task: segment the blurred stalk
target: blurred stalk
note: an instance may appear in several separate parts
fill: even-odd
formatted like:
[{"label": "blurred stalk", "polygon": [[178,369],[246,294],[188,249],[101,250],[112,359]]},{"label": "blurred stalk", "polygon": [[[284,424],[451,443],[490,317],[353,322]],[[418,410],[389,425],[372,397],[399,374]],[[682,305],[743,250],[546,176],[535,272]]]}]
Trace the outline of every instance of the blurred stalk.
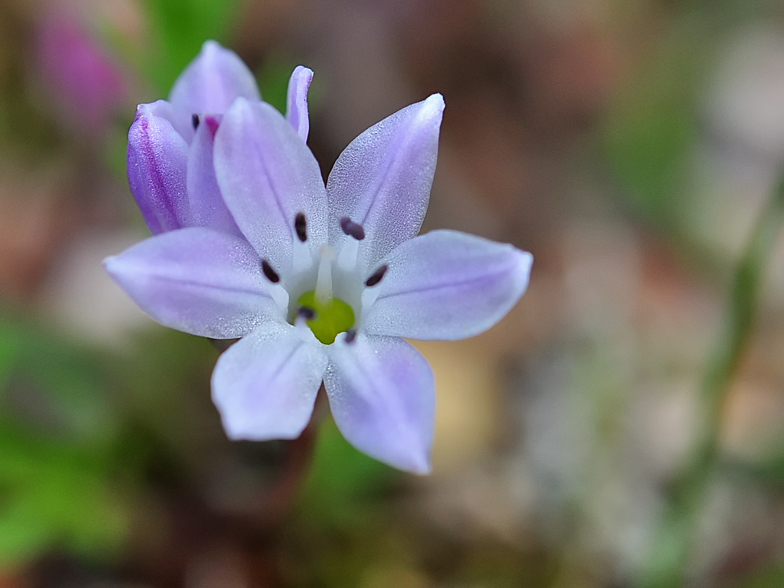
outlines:
[{"label": "blurred stalk", "polygon": [[733,279],[722,331],[711,354],[700,390],[695,439],[689,458],[671,487],[658,533],[655,537],[647,564],[643,569],[638,585],[642,588],[680,588],[686,584],[689,560],[708,488],[717,457],[722,413],[731,383],[751,336],[758,309],[764,269],[769,259],[779,229],[784,219],[784,174],[782,174],[759,217],[746,250],[737,267]]}]

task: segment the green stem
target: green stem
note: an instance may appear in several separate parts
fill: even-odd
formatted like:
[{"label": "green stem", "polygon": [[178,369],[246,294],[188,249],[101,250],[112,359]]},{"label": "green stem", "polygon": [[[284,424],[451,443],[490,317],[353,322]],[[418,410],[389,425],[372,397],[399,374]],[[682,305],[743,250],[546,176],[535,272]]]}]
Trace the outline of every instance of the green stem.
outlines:
[{"label": "green stem", "polygon": [[722,331],[710,356],[700,390],[695,441],[688,459],[671,487],[658,533],[655,537],[649,559],[637,584],[642,588],[680,588],[686,584],[687,567],[706,493],[717,456],[722,412],[731,383],[751,336],[756,317],[765,267],[768,261],[779,229],[784,219],[784,175],[775,188],[765,206],[754,230],[747,248],[736,269],[733,279]]}]

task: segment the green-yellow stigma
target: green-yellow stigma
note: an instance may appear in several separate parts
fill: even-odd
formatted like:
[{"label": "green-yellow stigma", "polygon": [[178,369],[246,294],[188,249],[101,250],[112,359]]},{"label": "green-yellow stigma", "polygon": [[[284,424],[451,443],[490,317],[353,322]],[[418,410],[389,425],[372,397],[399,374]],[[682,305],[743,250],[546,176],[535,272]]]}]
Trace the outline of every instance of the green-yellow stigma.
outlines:
[{"label": "green-yellow stigma", "polygon": [[332,344],[338,334],[347,331],[354,326],[355,320],[354,312],[351,306],[339,298],[331,297],[324,300],[317,296],[315,290],[303,294],[297,301],[297,308],[305,307],[314,311],[315,315],[312,319],[306,319],[306,323],[318,340],[325,345]]}]

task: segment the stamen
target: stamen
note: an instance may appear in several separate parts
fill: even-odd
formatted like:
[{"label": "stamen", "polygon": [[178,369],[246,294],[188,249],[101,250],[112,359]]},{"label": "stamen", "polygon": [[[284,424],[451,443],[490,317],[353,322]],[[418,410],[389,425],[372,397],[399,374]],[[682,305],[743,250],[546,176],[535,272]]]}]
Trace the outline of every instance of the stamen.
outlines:
[{"label": "stamen", "polygon": [[340,269],[345,272],[353,272],[357,266],[357,261],[360,242],[354,239],[347,239],[344,243],[338,256],[337,264]]},{"label": "stamen", "polygon": [[358,241],[362,241],[365,237],[365,232],[363,226],[353,221],[348,217],[342,217],[340,220],[340,224],[341,228],[345,234],[352,237]]},{"label": "stamen", "polygon": [[198,127],[200,122],[200,118],[199,115],[194,113],[193,115],[192,113],[192,124],[195,131]]},{"label": "stamen", "polygon": [[321,257],[318,270],[315,294],[321,301],[327,301],[333,297],[332,270],[332,263],[335,258],[335,253],[333,249],[328,246],[323,246],[320,251]]},{"label": "stamen", "polygon": [[344,338],[344,342],[348,344],[350,344],[354,342],[356,338],[357,334],[357,330],[353,328],[347,330]]},{"label": "stamen", "polygon": [[301,306],[297,312],[297,316],[304,318],[306,320],[314,320],[316,317],[316,312],[314,309],[307,306]]},{"label": "stamen", "polygon": [[388,265],[384,264],[374,271],[369,278],[365,281],[365,287],[372,287],[378,284],[383,278],[388,269]]},{"label": "stamen", "polygon": [[262,262],[262,270],[264,274],[269,281],[273,283],[277,283],[280,281],[280,277],[276,271],[272,267],[265,258]]},{"label": "stamen", "polygon": [[307,238],[307,223],[305,215],[302,211],[296,214],[294,225],[297,236],[300,242],[306,242]]}]

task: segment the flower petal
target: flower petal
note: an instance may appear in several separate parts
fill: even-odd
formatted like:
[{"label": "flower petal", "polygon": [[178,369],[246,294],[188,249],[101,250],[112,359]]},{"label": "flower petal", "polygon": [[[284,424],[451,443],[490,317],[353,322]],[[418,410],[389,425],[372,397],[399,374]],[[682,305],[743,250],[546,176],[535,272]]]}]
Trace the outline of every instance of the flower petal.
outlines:
[{"label": "flower petal", "polygon": [[207,114],[197,128],[189,153],[187,168],[187,189],[191,212],[193,226],[202,226],[229,233],[241,237],[241,233],[224,202],[216,180],[213,162],[213,155],[214,137],[219,124],[217,117]]},{"label": "flower petal", "polygon": [[406,242],[395,250],[386,261],[388,269],[379,285],[366,289],[364,296],[377,296],[363,319],[364,328],[369,333],[409,337],[416,339],[458,339],[473,336],[491,327],[511,309],[527,288],[533,258],[530,253],[520,251],[512,246],[453,231],[434,231]]},{"label": "flower petal", "polygon": [[191,227],[157,236],[135,245],[118,256],[107,258],[104,263],[106,270],[143,310],[162,324],[195,335],[216,338],[233,338],[245,335],[264,321],[282,317],[283,313],[270,296],[261,273],[259,256],[245,241],[233,236],[204,228]]},{"label": "flower petal", "polygon": [[313,76],[313,71],[303,66],[297,66],[294,70],[290,78],[288,88],[286,118],[298,133],[303,140],[306,141],[309,133],[309,121],[307,95]]},{"label": "flower petal", "polygon": [[325,386],[336,423],[346,439],[360,450],[394,467],[422,474],[430,472],[430,452],[433,434],[435,398],[433,374],[427,362],[410,344],[401,339],[392,337],[369,337],[360,333],[352,343],[346,343],[344,334],[328,349],[330,362],[324,377]]},{"label": "flower petal", "polygon": [[366,265],[372,265],[384,257],[398,245],[416,235],[424,218],[436,164],[439,132],[444,105],[442,95],[434,94],[424,101],[408,106],[363,132],[345,149],[336,162],[327,182],[330,206],[330,242],[338,249],[344,237],[339,225],[340,218],[345,216],[362,225],[368,238],[361,249]]},{"label": "flower petal", "polygon": [[229,438],[259,441],[275,439],[290,439],[298,437],[309,421],[327,363],[326,353],[311,335],[309,340],[302,336],[311,333],[278,321],[261,326],[232,346],[219,358],[212,379],[212,397],[221,414],[224,427]]},{"label": "flower petal", "polygon": [[326,242],[327,198],[317,162],[308,148],[290,124],[270,105],[260,102],[248,102],[240,97],[225,115],[216,134],[214,155],[216,176],[225,202],[241,230],[262,258],[267,259],[278,272],[285,276],[292,264],[292,246],[296,238],[294,225],[297,213],[304,212],[307,219],[308,244],[313,252]]},{"label": "flower petal", "polygon": [[146,106],[149,113],[155,116],[163,118],[168,121],[181,137],[190,145],[194,134],[192,115],[176,109],[171,103],[165,100],[159,100],[153,103],[139,106],[137,110],[143,106]]},{"label": "flower petal", "polygon": [[241,96],[252,100],[260,100],[260,95],[253,74],[234,52],[224,48],[215,41],[206,41],[203,45],[200,53],[187,67],[174,84],[169,100],[177,109],[188,114],[212,113],[216,114],[225,112],[237,97]]},{"label": "flower petal", "polygon": [[188,145],[167,119],[155,114],[160,103],[139,105],[134,122],[129,131],[129,140],[127,156],[127,173],[131,190],[151,231],[155,234],[180,228],[189,224],[189,210],[186,186],[186,173],[188,153]]}]

